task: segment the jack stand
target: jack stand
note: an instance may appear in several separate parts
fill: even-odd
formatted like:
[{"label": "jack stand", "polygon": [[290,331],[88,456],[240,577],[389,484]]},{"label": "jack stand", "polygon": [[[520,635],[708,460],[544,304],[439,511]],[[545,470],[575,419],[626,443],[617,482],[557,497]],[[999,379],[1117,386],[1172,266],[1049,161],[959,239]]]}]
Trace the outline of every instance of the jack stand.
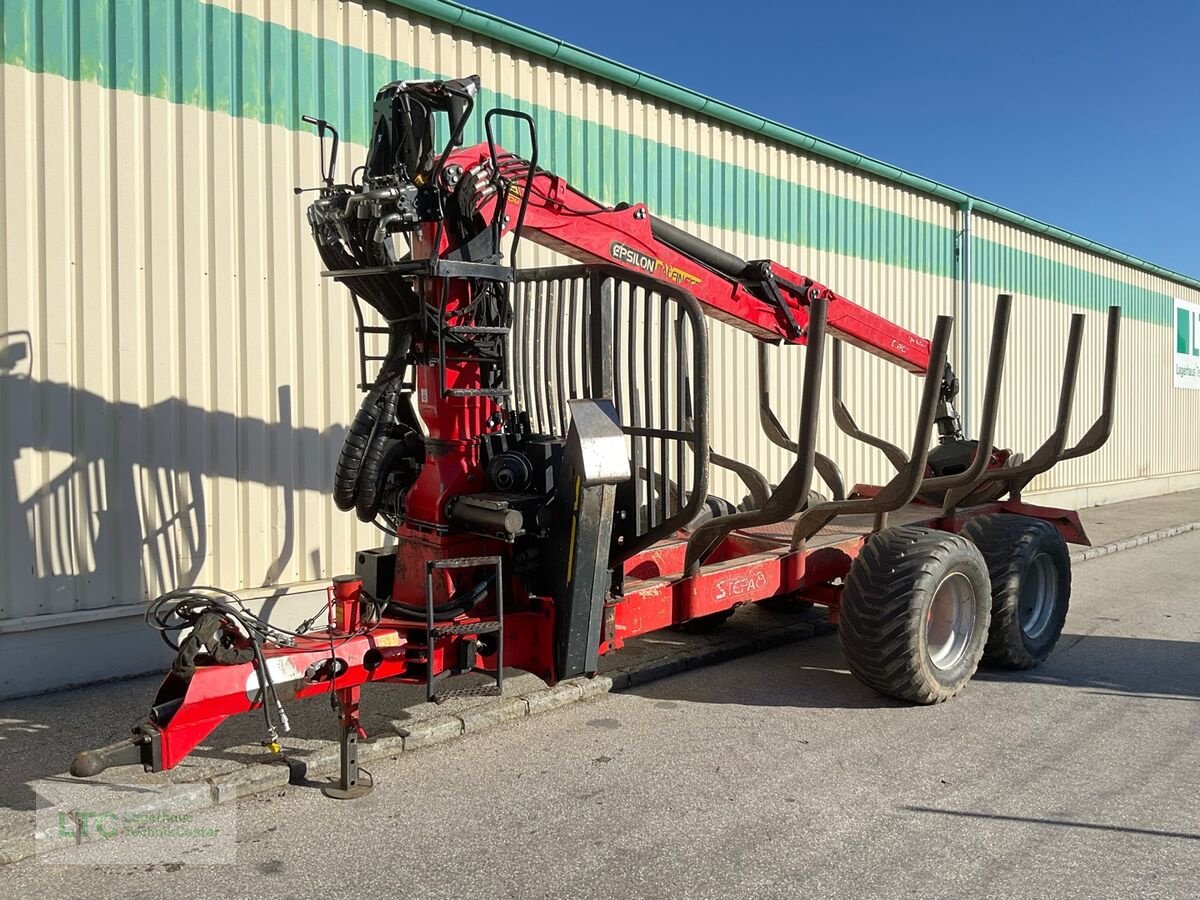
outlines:
[{"label": "jack stand", "polygon": [[[362,730],[359,711],[360,687],[355,686],[334,690],[333,697],[339,709],[340,741],[339,783],[322,788],[324,796],[342,800],[354,799],[367,795],[374,785],[360,783],[357,748],[360,735],[365,736]],[[357,576],[345,575],[335,578],[331,589],[329,609],[331,633],[352,634],[360,625],[360,609],[362,582]]]},{"label": "jack stand", "polygon": [[341,800],[357,799],[370,793],[373,788],[371,782],[360,784],[357,747],[361,730],[358,705],[359,689],[356,687],[339,690],[337,694],[341,708],[340,723],[341,728],[339,780],[337,784],[322,788],[322,793],[328,797]]}]

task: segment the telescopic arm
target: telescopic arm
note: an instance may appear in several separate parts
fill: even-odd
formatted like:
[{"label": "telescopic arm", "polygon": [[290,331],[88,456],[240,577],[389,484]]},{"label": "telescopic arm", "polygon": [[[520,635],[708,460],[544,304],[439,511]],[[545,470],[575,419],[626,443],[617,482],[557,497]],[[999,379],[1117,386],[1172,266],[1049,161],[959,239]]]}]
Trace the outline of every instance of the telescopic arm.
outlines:
[{"label": "telescopic arm", "polygon": [[[643,203],[606,208],[568,185],[562,178],[538,168],[532,180],[521,235],[583,263],[614,264],[678,284],[695,296],[710,316],[762,339],[805,344],[810,303],[824,297],[828,308],[827,330],[835,337],[920,375],[925,372],[930,360],[930,342],[851,301],[818,282],[771,260],[745,261],[651,215]],[[491,184],[489,148],[483,144],[452,153],[446,165],[457,166],[479,198],[477,211],[491,222],[498,196],[507,198],[502,227],[509,231],[517,222],[520,202],[530,176],[528,163],[497,150],[502,187]]]}]

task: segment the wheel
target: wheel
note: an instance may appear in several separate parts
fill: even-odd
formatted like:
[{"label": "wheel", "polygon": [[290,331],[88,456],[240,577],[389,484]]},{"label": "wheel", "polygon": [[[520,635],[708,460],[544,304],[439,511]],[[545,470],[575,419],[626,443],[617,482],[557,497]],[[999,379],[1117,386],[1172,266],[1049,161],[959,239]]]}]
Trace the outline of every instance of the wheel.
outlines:
[{"label": "wheel", "polygon": [[884,694],[916,703],[929,704],[945,701],[960,691],[973,675],[979,663],[987,637],[991,606],[988,570],[980,551],[969,541],[957,535],[916,526],[896,526],[873,534],[853,564],[842,592],[838,618],[839,641],[851,672],[866,684]]},{"label": "wheel", "polygon": [[1070,558],[1066,544],[1058,530],[1045,521],[1022,516],[995,514],[971,519],[960,533],[979,548],[989,568],[992,597],[992,620],[983,658],[985,663],[1011,669],[1027,669],[1037,666],[1048,657],[1060,637],[1068,611],[1071,588]]},{"label": "wheel", "polygon": [[719,612],[695,618],[670,627],[671,629],[679,632],[693,634],[706,634],[714,632],[726,622],[734,613],[735,609],[728,609]]}]

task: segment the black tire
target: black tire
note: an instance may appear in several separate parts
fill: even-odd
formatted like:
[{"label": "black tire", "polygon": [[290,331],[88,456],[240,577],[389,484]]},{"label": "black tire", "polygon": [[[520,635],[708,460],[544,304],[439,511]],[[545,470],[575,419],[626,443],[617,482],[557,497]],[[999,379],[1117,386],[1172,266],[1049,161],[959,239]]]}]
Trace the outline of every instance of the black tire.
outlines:
[{"label": "black tire", "polygon": [[960,533],[979,548],[988,566],[992,593],[992,619],[983,659],[986,664],[1017,670],[1034,668],[1049,656],[1061,635],[1069,608],[1071,585],[1070,557],[1066,544],[1058,530],[1045,521],[1023,516],[996,514],[972,518]]},{"label": "black tire", "polygon": [[[943,702],[958,693],[972,677],[980,661],[987,638],[991,607],[988,571],[981,553],[972,543],[957,535],[916,526],[895,526],[873,535],[852,565],[842,593],[838,618],[839,641],[851,672],[863,682],[883,694],[915,703],[928,704]],[[950,628],[950,621],[958,621],[959,628]]]},{"label": "black tire", "polygon": [[734,613],[736,609],[730,609],[703,616],[672,626],[671,629],[682,633],[695,634],[706,634],[714,632],[724,624]]}]

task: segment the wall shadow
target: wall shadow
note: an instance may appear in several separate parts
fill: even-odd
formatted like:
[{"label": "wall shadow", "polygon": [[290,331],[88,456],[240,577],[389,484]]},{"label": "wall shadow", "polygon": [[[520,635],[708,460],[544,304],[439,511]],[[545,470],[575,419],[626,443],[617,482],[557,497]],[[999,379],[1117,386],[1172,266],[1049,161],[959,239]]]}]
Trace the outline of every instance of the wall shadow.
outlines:
[{"label": "wall shadow", "polygon": [[1200,700],[1200,642],[1179,640],[1072,633],[1064,633],[1051,657],[1037,669],[1014,672],[983,667],[976,675],[976,679],[992,681],[1011,681],[1082,688],[1093,694],[1144,697],[1148,699],[1188,701]]},{"label": "wall shadow", "polygon": [[862,709],[899,707],[906,704],[879,694],[858,681],[847,669],[836,636],[828,635],[803,640],[721,665],[715,669],[707,667],[633,688],[629,693],[649,699],[756,706],[822,709]]},{"label": "wall shadow", "polygon": [[41,608],[18,607],[0,596],[0,618],[135,603],[173,587],[193,585],[212,552],[211,536],[222,524],[212,520],[209,479],[217,477],[282,489],[278,507],[283,519],[253,537],[260,541],[253,556],[271,561],[249,574],[250,587],[278,584],[297,551],[296,491],[328,491],[346,428],[340,424],[321,429],[297,427],[291,386],[278,386],[275,422],[204,409],[173,398],[147,406],[114,401],[66,383],[33,379],[29,332],[0,333],[0,530],[4,544],[0,552],[9,570],[0,577],[11,596],[38,596]]},{"label": "wall shadow", "polygon": [[906,812],[1019,824],[1046,825],[1056,827],[1105,832],[1145,837],[1157,837],[1196,841],[1200,841],[1200,833],[1168,830],[1152,829],[1104,823],[1079,821],[1069,819],[1004,815],[971,811],[942,809],[931,807],[909,805],[900,808]]},{"label": "wall shadow", "polygon": [[[719,678],[707,669],[686,673],[632,689],[630,693],[651,699],[819,709],[831,708],[856,709],[901,707],[908,705],[879,694],[850,675],[835,637],[829,636],[803,641],[721,666]],[[1149,702],[1200,702],[1200,642],[1162,639],[1065,633],[1052,657],[1037,669],[1013,672],[981,665],[974,680],[1078,688],[1088,694],[1142,698]]]},{"label": "wall shadow", "polygon": [[[36,809],[38,780],[70,779],[64,774],[77,751],[104,746],[129,737],[131,725],[143,718],[162,676],[151,675],[75,689],[65,693],[0,701],[0,825],[4,825],[3,810],[28,811]],[[286,764],[288,760],[272,755],[260,745],[266,730],[261,712],[255,711],[226,720],[173,771],[157,775],[145,775],[139,766],[114,767],[98,777],[99,782],[148,788],[154,785],[190,782],[259,763]],[[326,695],[286,703],[292,731],[282,737],[293,765],[302,764],[307,754],[338,738],[338,719]],[[401,710],[424,702],[424,685],[367,684],[363,692],[363,721],[369,740],[396,734],[391,722]]]}]

